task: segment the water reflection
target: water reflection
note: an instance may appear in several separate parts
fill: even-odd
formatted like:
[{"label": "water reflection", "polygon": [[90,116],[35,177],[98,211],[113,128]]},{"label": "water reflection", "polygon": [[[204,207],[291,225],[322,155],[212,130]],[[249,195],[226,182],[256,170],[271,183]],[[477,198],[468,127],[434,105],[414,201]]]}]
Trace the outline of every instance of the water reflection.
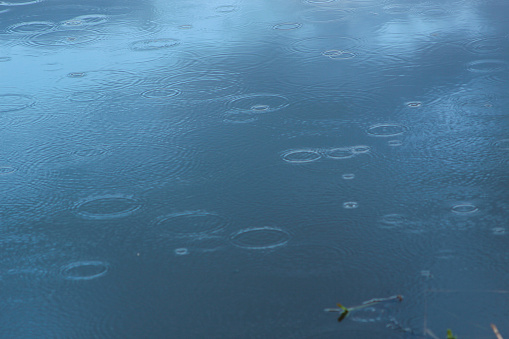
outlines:
[{"label": "water reflection", "polygon": [[[175,338],[229,337],[300,338],[312,337],[392,338],[445,333],[448,326],[461,337],[491,335],[483,324],[495,321],[503,334],[509,333],[504,317],[505,287],[507,276],[507,244],[509,137],[507,124],[509,48],[505,14],[509,9],[506,3],[466,1],[431,2],[306,0],[280,3],[254,1],[193,2],[163,1],[81,3],[34,0],[0,0],[0,118],[2,134],[0,153],[0,231],[3,316],[0,325],[5,337],[163,337],[171,333]],[[321,313],[335,297],[351,304],[378,295],[392,295],[405,294],[401,312],[379,308],[365,308],[338,324]],[[481,307],[486,313],[464,312]]]}]

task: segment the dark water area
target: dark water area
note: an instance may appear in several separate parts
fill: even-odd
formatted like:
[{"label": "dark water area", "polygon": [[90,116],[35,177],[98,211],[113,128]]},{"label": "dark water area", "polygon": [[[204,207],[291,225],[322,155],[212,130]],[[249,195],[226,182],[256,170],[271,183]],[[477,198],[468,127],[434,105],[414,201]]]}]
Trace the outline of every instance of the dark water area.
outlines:
[{"label": "dark water area", "polygon": [[[489,324],[495,323],[502,335],[509,338],[509,2],[500,0],[416,1],[381,0],[205,1],[112,1],[0,0],[0,338],[445,338],[448,327],[461,339],[496,338]],[[323,312],[339,303],[352,308],[377,297],[382,301],[354,310],[338,324],[339,313]],[[403,295],[402,302],[389,297]]]}]

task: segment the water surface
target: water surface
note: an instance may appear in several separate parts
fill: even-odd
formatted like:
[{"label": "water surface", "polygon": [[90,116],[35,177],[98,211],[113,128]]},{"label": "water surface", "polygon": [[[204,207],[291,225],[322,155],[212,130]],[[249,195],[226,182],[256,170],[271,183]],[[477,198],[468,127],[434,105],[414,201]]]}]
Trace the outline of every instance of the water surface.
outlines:
[{"label": "water surface", "polygon": [[[0,254],[1,338],[423,338],[444,337],[448,327],[461,338],[493,338],[490,323],[495,323],[504,337],[509,335],[508,247],[509,181],[509,55],[508,4],[501,1],[300,0],[296,1],[110,1],[0,0],[0,118],[2,135],[0,153]],[[403,302],[381,303],[355,311],[339,324],[336,315],[322,311],[339,303],[348,306],[401,294]]]}]

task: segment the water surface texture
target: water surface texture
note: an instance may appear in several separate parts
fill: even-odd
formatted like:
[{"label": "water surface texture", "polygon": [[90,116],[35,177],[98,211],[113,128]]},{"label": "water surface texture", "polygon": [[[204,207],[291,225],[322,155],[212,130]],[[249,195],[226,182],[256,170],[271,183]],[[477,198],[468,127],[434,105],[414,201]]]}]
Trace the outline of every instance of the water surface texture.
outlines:
[{"label": "water surface texture", "polygon": [[[500,0],[403,1],[399,0],[220,0],[120,1],[0,0],[0,338],[445,338],[448,327],[462,339],[495,338],[489,323],[495,323],[503,336],[509,337],[509,43],[509,2]],[[339,303],[351,308],[373,299],[386,300],[354,310],[338,324],[338,313],[323,312]]]}]

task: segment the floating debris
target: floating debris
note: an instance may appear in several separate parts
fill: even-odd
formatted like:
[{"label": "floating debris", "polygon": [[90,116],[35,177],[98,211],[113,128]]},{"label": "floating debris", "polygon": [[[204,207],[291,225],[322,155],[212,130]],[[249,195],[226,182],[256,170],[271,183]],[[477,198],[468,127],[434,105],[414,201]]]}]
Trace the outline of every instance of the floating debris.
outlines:
[{"label": "floating debris", "polygon": [[396,301],[401,302],[404,298],[400,295],[396,295],[386,298],[378,298],[372,299],[362,303],[361,305],[350,307],[348,308],[339,303],[337,303],[338,308],[329,308],[323,310],[326,312],[336,312],[340,313],[338,320],[340,323],[350,312],[358,310],[375,305],[380,303]]}]

